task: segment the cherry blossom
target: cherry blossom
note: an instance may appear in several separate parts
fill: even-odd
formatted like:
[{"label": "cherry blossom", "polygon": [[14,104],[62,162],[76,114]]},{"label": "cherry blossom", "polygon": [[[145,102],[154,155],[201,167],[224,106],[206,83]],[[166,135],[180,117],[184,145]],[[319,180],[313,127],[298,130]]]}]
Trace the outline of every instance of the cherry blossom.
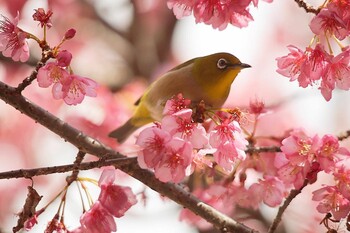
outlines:
[{"label": "cherry blossom", "polygon": [[80,222],[81,226],[76,230],[72,232],[96,233],[106,233],[115,232],[117,229],[116,224],[113,217],[109,212],[108,210],[103,207],[99,201],[96,201],[89,210],[82,215],[80,219]]},{"label": "cherry blossom", "polygon": [[184,109],[171,115],[165,116],[162,120],[162,128],[170,133],[174,137],[179,137],[184,139],[188,141],[192,144],[194,148],[203,148],[208,142],[208,137],[206,136],[206,132],[203,126],[197,123],[194,123],[191,118],[192,114],[192,109]]},{"label": "cherry blossom", "polygon": [[343,147],[340,147],[339,143],[338,138],[332,135],[324,135],[321,140],[321,144],[319,149],[317,153],[317,161],[319,162],[321,169],[327,172],[334,171],[335,169],[336,163],[345,157],[349,156],[349,153],[347,149]]},{"label": "cherry blossom", "polygon": [[[259,6],[258,5],[258,0],[234,0],[230,1],[210,0],[168,0],[167,4],[170,9],[172,9],[176,17],[179,19],[185,16],[189,16],[193,12],[197,24],[198,23],[202,22],[206,24],[212,25],[212,27],[216,29],[222,30],[226,28],[229,23],[240,28],[247,26],[249,22],[253,20],[248,8],[252,1],[255,7]],[[268,3],[273,1],[269,0]]]},{"label": "cherry blossom", "polygon": [[250,186],[249,191],[253,193],[259,198],[267,205],[271,207],[275,207],[282,203],[282,201],[285,195],[284,194],[285,187],[281,181],[277,178],[273,176],[265,176],[263,180],[261,179],[260,178],[259,183],[254,183],[254,184]]},{"label": "cherry blossom", "polygon": [[34,21],[39,21],[40,26],[42,27],[47,26],[49,28],[53,27],[52,26],[51,17],[53,13],[51,10],[48,10],[46,13],[45,10],[42,8],[37,8],[39,9],[35,9],[35,14],[34,12],[33,17]]},{"label": "cherry blossom", "polygon": [[163,115],[171,115],[183,109],[185,109],[189,107],[191,103],[191,100],[189,99],[185,99],[181,93],[180,93],[167,101],[163,111]]},{"label": "cherry blossom", "polygon": [[74,105],[78,104],[82,102],[85,96],[95,97],[97,96],[96,91],[97,83],[93,80],[86,77],[83,77],[78,75],[72,74],[67,77],[67,78],[62,80],[61,85],[57,85],[53,90],[53,94],[54,98],[59,99],[63,99],[67,105]]},{"label": "cherry blossom", "polygon": [[228,122],[230,121],[225,121],[221,124],[216,126],[210,133],[209,144],[217,150],[214,153],[214,159],[225,171],[230,172],[233,170],[235,163],[240,160],[244,160],[246,156],[245,151],[248,141],[244,137],[241,129],[237,121]]},{"label": "cherry blossom", "polygon": [[277,65],[278,67],[277,72],[284,76],[289,77],[291,82],[297,79],[301,74],[301,68],[305,61],[306,61],[307,57],[304,51],[292,45],[287,46],[287,47],[290,52],[288,55],[277,58]]},{"label": "cherry blossom", "polygon": [[17,15],[13,21],[2,15],[3,20],[0,20],[0,50],[5,57],[11,57],[14,61],[18,61],[25,62],[29,59],[29,48],[26,39],[28,36],[28,34],[18,27],[19,13]]},{"label": "cherry blossom", "polygon": [[321,213],[326,213],[331,212],[335,220],[340,220],[341,218],[345,218],[348,214],[350,210],[350,201],[342,195],[342,194],[337,187],[333,186],[327,186],[313,192],[313,195],[312,200],[320,202],[316,208]]},{"label": "cherry blossom", "polygon": [[281,150],[285,154],[287,159],[294,165],[310,166],[312,161],[316,158],[316,153],[320,146],[320,138],[316,135],[312,137],[308,136],[303,129],[299,128],[301,129],[296,129],[291,132],[289,137],[285,138],[282,142]]},{"label": "cherry blossom", "polygon": [[323,35],[330,36],[334,35],[336,37],[340,40],[342,40],[349,35],[349,32],[346,27],[347,27],[346,23],[337,15],[337,13],[332,10],[327,8],[323,8],[311,21],[310,23],[310,27],[313,32],[318,35]]},{"label": "cherry blossom", "polygon": [[[39,69],[37,77],[37,81],[39,86],[45,88],[46,88],[52,85],[52,84],[57,85],[62,85],[61,82],[66,79],[68,78],[69,74],[65,69],[57,64],[57,62],[49,62],[44,66]],[[52,89],[56,89],[55,87]]]},{"label": "cherry blossom", "polygon": [[135,143],[140,146],[142,149],[138,157],[138,161],[139,165],[143,168],[150,168],[152,169],[156,167],[161,160],[163,152],[165,149],[167,143],[171,140],[171,136],[169,132],[161,130],[160,128],[154,126],[145,129],[141,131]]},{"label": "cherry blossom", "polygon": [[163,152],[160,162],[156,165],[155,170],[155,175],[160,181],[165,182],[171,181],[177,183],[183,180],[187,174],[188,176],[190,171],[189,169],[193,158],[193,149],[192,145],[188,142],[182,139],[178,138],[172,138],[166,145],[165,149]]},{"label": "cherry blossom", "polygon": [[350,88],[350,48],[346,46],[343,51],[336,56],[332,57],[328,67],[323,77],[322,76],[322,81],[320,87],[321,93],[328,102],[332,96],[332,92],[336,86],[340,89],[345,90],[349,90]]},{"label": "cherry blossom", "polygon": [[111,214],[115,217],[122,217],[129,208],[137,203],[136,197],[133,193],[130,187],[125,187],[114,184],[115,176],[115,169],[107,169],[102,172],[99,182],[99,186],[101,187],[101,192],[98,199],[101,205]]}]

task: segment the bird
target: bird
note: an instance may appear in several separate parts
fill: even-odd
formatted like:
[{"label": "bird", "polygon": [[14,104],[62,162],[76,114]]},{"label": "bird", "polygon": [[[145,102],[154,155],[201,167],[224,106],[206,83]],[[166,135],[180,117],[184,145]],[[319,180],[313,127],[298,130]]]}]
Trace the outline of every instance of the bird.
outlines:
[{"label": "bird", "polygon": [[181,93],[185,99],[189,99],[193,102],[197,102],[204,101],[205,105],[214,108],[221,108],[228,97],[232,83],[238,74],[242,69],[251,67],[249,64],[243,63],[236,57],[229,53],[222,52],[205,56],[194,58],[179,65],[170,70],[161,76],[150,85],[139,99],[135,103],[136,108],[132,117],[128,120],[120,127],[112,131],[108,136],[116,139],[119,143],[123,143],[132,133],[142,126],[155,121],[160,121],[162,118],[162,114],[166,101]]}]

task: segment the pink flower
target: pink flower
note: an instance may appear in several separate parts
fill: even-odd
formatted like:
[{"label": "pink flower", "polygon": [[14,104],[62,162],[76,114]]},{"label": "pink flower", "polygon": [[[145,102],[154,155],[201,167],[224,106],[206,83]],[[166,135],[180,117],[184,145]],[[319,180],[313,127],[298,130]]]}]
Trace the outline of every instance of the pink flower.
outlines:
[{"label": "pink flower", "polygon": [[61,87],[63,80],[64,80],[68,78],[69,74],[65,69],[57,64],[57,62],[49,62],[44,66],[39,69],[37,77],[38,85],[41,87],[46,88],[54,84],[54,88],[52,89],[56,89],[55,85],[60,85]]},{"label": "pink flower", "polygon": [[309,85],[311,85],[322,77],[327,69],[330,59],[330,54],[326,53],[322,45],[318,43],[314,49],[308,47],[306,50],[307,56],[307,58],[301,68],[301,72],[303,75],[298,76],[298,81],[300,86],[305,88]]},{"label": "pink flower", "polygon": [[330,61],[330,55],[324,51],[322,44],[317,44],[314,49],[308,47],[305,52],[299,49],[294,46],[288,46],[290,53],[286,56],[281,57],[276,59],[278,67],[277,72],[285,76],[290,78],[290,81],[298,80],[300,86],[304,88],[318,80],[323,76],[327,69]]},{"label": "pink flower", "polygon": [[331,100],[333,90],[336,86],[343,90],[350,90],[350,68],[349,64],[350,60],[350,48],[346,47],[342,52],[335,57],[332,57],[329,65],[322,79],[320,89],[322,94],[327,101]]},{"label": "pink flower", "polygon": [[171,135],[166,131],[164,131],[157,127],[153,126],[145,129],[141,131],[135,143],[142,148],[141,152],[138,157],[138,161],[139,165],[143,168],[151,168],[151,169],[155,168],[162,159],[162,155],[167,143],[171,140]]},{"label": "pink flower", "polygon": [[174,14],[178,20],[179,19],[180,19],[186,16],[187,16],[191,15],[193,8],[195,4],[196,0],[168,0],[167,3],[167,5],[169,9],[173,9]]},{"label": "pink flower", "polygon": [[219,0],[208,1],[204,0],[198,0],[193,9],[197,24],[199,22],[203,22],[221,30],[225,29],[230,22],[233,26],[241,27],[246,27],[249,21],[254,20],[247,9],[247,8],[251,0],[238,0],[223,2]]},{"label": "pink flower", "polygon": [[125,187],[114,184],[115,176],[115,169],[107,169],[102,172],[99,182],[99,186],[101,187],[101,192],[98,199],[101,205],[111,214],[116,217],[122,217],[129,208],[137,203],[136,197],[132,191],[129,187]]},{"label": "pink flower", "polygon": [[347,163],[348,167],[342,166],[339,167],[333,174],[334,178],[336,182],[336,185],[343,196],[350,200],[350,176],[349,159],[346,159],[348,160],[343,161]]},{"label": "pink flower", "polygon": [[202,148],[208,143],[208,139],[206,135],[206,131],[202,125],[193,122],[191,117],[192,115],[192,109],[183,109],[171,115],[165,116],[162,120],[162,129],[169,132],[173,137],[179,137],[184,139],[192,144],[194,148]]},{"label": "pink flower", "polygon": [[163,111],[163,115],[171,115],[183,109],[187,109],[190,105],[191,104],[191,100],[189,99],[185,99],[181,93],[179,93],[179,94],[175,96],[167,101]]},{"label": "pink flower", "polygon": [[191,164],[193,157],[192,151],[193,149],[191,144],[179,138],[172,138],[166,145],[164,152],[163,150],[161,161],[156,165],[155,170],[155,175],[160,181],[165,182],[171,181],[177,183],[182,181],[186,175],[190,172],[188,168]]},{"label": "pink flower", "polygon": [[284,76],[289,77],[291,82],[297,79],[301,74],[301,68],[307,58],[305,52],[296,47],[292,45],[287,46],[290,52],[288,55],[281,57],[277,58],[277,65],[278,67],[277,72]]},{"label": "pink flower", "polygon": [[82,215],[80,219],[81,227],[80,226],[81,232],[88,233],[106,233],[115,232],[117,229],[116,224],[113,217],[103,206],[99,201],[96,201],[92,206],[89,211],[86,212]]},{"label": "pink flower", "polygon": [[61,67],[66,67],[70,65],[72,59],[72,55],[69,51],[65,50],[63,50],[59,52],[56,57],[56,64]]},{"label": "pink flower", "polygon": [[[250,21],[254,20],[249,12],[248,6],[253,0],[234,0],[230,1],[212,0],[168,0],[168,7],[173,10],[175,16],[179,19],[185,16],[191,15],[192,11],[196,19],[196,23],[202,22],[220,30],[225,29],[229,23],[235,26],[240,27],[246,27]],[[254,0],[253,2],[256,7],[258,2],[258,1]]]},{"label": "pink flower", "polygon": [[209,144],[217,150],[214,153],[214,159],[225,171],[230,172],[233,170],[235,163],[239,160],[244,160],[246,156],[245,151],[247,143],[248,144],[247,140],[243,137],[242,131],[237,121],[227,122],[229,121],[225,121],[220,125],[216,126],[214,130],[210,134]]},{"label": "pink flower", "polygon": [[34,225],[38,224],[37,218],[38,220],[38,216],[36,213],[34,216],[26,220],[24,224],[24,228],[26,231],[30,231],[34,226]]},{"label": "pink flower", "polygon": [[317,153],[317,161],[320,163],[321,169],[327,172],[334,171],[336,163],[342,159],[338,156],[340,155],[344,155],[348,156],[350,154],[349,153],[346,148],[342,147],[339,146],[339,143],[338,138],[332,135],[326,135],[322,137],[321,141],[321,145]]},{"label": "pink flower", "polygon": [[320,141],[317,135],[310,137],[305,133],[303,129],[296,129],[291,132],[289,137],[285,138],[282,142],[281,150],[285,154],[287,159],[291,162],[292,165],[305,166],[310,166],[312,161],[316,159],[316,153],[320,146]]},{"label": "pink flower", "polygon": [[74,28],[70,28],[72,29],[67,30],[64,36],[64,37],[66,40],[70,40],[70,39],[74,38],[75,34],[76,34],[76,30]]},{"label": "pink flower", "polygon": [[83,100],[85,95],[87,96],[94,97],[97,95],[96,92],[97,83],[94,80],[84,77],[73,74],[74,75],[70,75],[65,79],[63,79],[61,85],[56,85],[53,89],[53,94],[54,98],[59,99],[63,99],[67,105],[75,105],[81,103]]},{"label": "pink flower", "polygon": [[327,186],[325,187],[317,190],[313,192],[313,195],[312,200],[316,201],[320,201],[317,207],[318,212],[322,213],[322,214],[330,212],[336,221],[337,220],[341,220],[339,219],[344,218],[349,214],[350,208],[350,201],[342,195],[342,194],[337,187],[333,186]]},{"label": "pink flower", "polygon": [[43,208],[35,212],[33,216],[25,221],[24,224],[23,228],[27,231],[30,231],[34,226],[34,225],[38,224],[38,216],[44,212],[45,210],[45,208]]},{"label": "pink flower", "polygon": [[285,188],[283,184],[278,178],[271,176],[265,176],[263,181],[260,178],[259,183],[254,183],[254,184],[250,186],[249,191],[253,193],[258,197],[267,205],[271,207],[275,207],[279,205],[282,201],[284,197]]},{"label": "pink flower", "polygon": [[22,30],[17,26],[19,18],[19,13],[17,15],[12,23],[7,17],[1,16],[4,18],[0,22],[0,50],[5,57],[11,57],[14,61],[18,61],[25,62],[29,59],[29,49],[28,45],[26,41],[27,33]]},{"label": "pink flower", "polygon": [[274,164],[278,171],[277,174],[278,174],[278,178],[283,181],[285,185],[294,185],[295,189],[299,189],[302,187],[307,175],[310,170],[310,165],[304,166],[299,166],[291,163],[288,159],[284,157],[285,155],[281,153],[278,153],[275,158],[275,160]]},{"label": "pink flower", "polygon": [[333,35],[336,37],[340,40],[342,40],[349,35],[349,31],[347,30],[347,26],[345,22],[338,16],[336,12],[332,10],[327,8],[324,8],[311,20],[310,25],[311,31],[318,35],[325,35],[330,37]]},{"label": "pink flower", "polygon": [[46,14],[45,11],[43,8],[37,8],[39,9],[35,9],[35,12],[32,17],[33,17],[34,21],[39,21],[41,27],[44,27],[45,25],[49,28],[53,27],[52,26],[51,19],[50,19],[53,13],[51,10],[48,10]]}]

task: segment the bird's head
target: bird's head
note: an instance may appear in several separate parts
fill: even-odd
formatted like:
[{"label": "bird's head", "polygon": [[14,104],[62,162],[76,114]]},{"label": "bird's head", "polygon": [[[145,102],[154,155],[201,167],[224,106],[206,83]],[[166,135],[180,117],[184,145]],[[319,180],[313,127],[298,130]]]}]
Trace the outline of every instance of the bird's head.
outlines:
[{"label": "bird's head", "polygon": [[238,74],[242,69],[252,67],[249,65],[241,62],[238,58],[231,54],[227,53],[216,53],[214,54],[194,59],[193,70],[193,76],[198,84],[202,87],[205,92],[214,97],[222,98],[228,95],[232,83],[235,79]]}]

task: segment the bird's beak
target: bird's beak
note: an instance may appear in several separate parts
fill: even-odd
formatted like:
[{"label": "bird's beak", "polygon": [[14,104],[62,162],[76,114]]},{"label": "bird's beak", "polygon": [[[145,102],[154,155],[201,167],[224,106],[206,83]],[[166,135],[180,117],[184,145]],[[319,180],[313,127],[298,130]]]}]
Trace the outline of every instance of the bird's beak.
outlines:
[{"label": "bird's beak", "polygon": [[242,63],[238,65],[243,69],[245,68],[249,68],[252,66],[250,65],[245,63]]},{"label": "bird's beak", "polygon": [[244,63],[236,63],[234,64],[227,64],[229,67],[241,69],[248,68],[252,67],[248,64]]}]

